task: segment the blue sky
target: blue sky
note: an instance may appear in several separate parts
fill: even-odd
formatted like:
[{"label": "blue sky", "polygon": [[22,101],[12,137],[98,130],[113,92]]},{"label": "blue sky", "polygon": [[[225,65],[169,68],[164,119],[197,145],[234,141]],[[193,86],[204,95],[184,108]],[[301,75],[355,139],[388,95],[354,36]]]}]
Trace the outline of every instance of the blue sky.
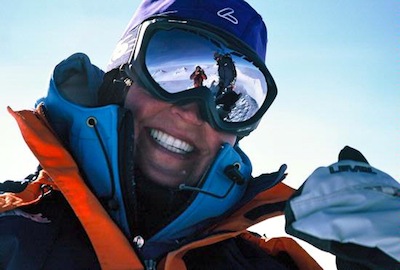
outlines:
[{"label": "blue sky", "polygon": [[[253,0],[248,2],[256,8],[266,21],[269,39],[266,62],[278,86],[278,97],[260,124],[259,128],[248,138],[243,139],[241,145],[253,161],[255,175],[276,170],[283,162],[289,166],[286,183],[297,188],[315,168],[334,163],[341,148],[348,144],[362,151],[372,165],[388,173],[399,181],[400,177],[400,55],[399,50],[400,2],[396,0],[349,0],[301,1]],[[105,67],[113,49],[135,9],[140,1],[100,1],[88,0],[52,1],[48,0],[36,1],[23,0],[19,1],[3,1],[0,13],[0,73],[2,83],[0,105],[0,120],[2,131],[0,166],[1,179],[24,177],[35,169],[37,163],[24,144],[13,120],[6,110],[7,104],[15,109],[30,109],[39,97],[45,95],[49,76],[52,69],[59,61],[78,51],[87,53],[98,67]]]}]

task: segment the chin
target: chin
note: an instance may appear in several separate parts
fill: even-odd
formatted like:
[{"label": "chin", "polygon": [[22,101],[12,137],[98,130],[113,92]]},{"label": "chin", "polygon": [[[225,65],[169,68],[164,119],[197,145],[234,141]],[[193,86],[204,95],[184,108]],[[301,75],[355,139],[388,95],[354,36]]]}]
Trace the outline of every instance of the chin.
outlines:
[{"label": "chin", "polygon": [[186,176],[185,178],[179,177],[173,177],[169,176],[172,174],[168,173],[162,174],[154,173],[154,169],[150,172],[145,170],[143,170],[143,175],[144,173],[145,178],[154,183],[159,185],[171,188],[175,188],[179,187],[180,184],[186,182]]}]

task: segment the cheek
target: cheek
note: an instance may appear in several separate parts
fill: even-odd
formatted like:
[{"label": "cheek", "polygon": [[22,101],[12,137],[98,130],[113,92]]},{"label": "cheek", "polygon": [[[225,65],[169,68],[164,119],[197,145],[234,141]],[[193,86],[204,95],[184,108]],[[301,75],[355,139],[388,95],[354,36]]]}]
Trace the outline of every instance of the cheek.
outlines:
[{"label": "cheek", "polygon": [[232,147],[235,143],[237,138],[235,135],[226,133],[219,132],[213,129],[211,126],[207,125],[208,127],[208,131],[206,136],[204,137],[209,138],[205,141],[208,143],[210,149],[212,150],[213,154],[216,154],[220,148],[221,144],[227,143],[231,145]]},{"label": "cheek", "polygon": [[145,119],[150,118],[157,114],[157,112],[163,109],[163,104],[157,100],[152,97],[144,90],[137,86],[133,85],[130,89],[126,97],[124,107],[132,111],[136,122],[141,122]]},{"label": "cheek", "polygon": [[236,142],[237,138],[236,135],[228,134],[224,133],[226,134],[221,134],[222,139],[223,141],[228,143],[233,146]]},{"label": "cheek", "polygon": [[135,117],[141,111],[143,111],[143,104],[147,104],[146,98],[145,95],[138,90],[137,87],[131,86],[131,87],[127,94],[125,101],[124,107],[130,110],[134,113]]},{"label": "cheek", "polygon": [[235,143],[237,138],[236,135],[221,132],[217,131],[211,127],[212,126],[207,125],[209,130],[208,132],[209,134],[208,138],[215,138],[212,140],[216,142],[215,143],[220,145],[223,143],[228,143],[233,146]]},{"label": "cheek", "polygon": [[134,119],[135,140],[137,140],[142,128],[141,128],[145,119],[151,116],[152,112],[148,110],[153,106],[148,106],[148,104],[152,104],[151,100],[146,95],[146,94],[141,91],[133,86],[132,86],[127,95],[125,101],[124,107],[132,112]]}]

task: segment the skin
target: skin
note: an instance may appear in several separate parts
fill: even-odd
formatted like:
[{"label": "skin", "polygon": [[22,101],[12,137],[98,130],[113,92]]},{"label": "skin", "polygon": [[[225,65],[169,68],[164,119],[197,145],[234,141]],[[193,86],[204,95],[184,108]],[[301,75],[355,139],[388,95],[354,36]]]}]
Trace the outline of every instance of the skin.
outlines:
[{"label": "skin", "polygon": [[[193,185],[197,182],[206,171],[219,150],[222,144],[226,142],[232,145],[236,142],[236,135],[219,132],[214,129],[206,122],[200,118],[198,106],[194,103],[189,104],[182,106],[178,106],[155,99],[144,88],[134,83],[130,88],[125,101],[125,107],[131,110],[134,116],[136,150],[135,155],[136,163],[147,178],[161,185],[171,187],[176,187],[183,183]],[[158,130],[187,143],[194,148],[190,153],[176,153],[159,144],[151,135],[151,130]]]}]

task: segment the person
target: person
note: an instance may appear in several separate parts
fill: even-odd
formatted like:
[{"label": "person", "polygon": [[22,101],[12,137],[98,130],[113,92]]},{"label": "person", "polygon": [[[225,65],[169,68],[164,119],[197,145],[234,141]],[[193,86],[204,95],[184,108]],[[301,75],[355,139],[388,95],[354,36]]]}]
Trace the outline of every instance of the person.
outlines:
[{"label": "person", "polygon": [[221,54],[219,52],[215,52],[214,54],[214,58],[216,61],[218,66],[218,70],[219,82],[218,84],[220,88],[219,95],[221,95],[224,91],[233,90],[233,89],[237,75],[236,68],[231,56],[229,53]]},{"label": "person", "polygon": [[194,81],[193,87],[198,87],[203,86],[203,81],[208,79],[204,71],[200,66],[196,66],[195,71],[190,75],[190,79]]},{"label": "person", "polygon": [[[339,154],[339,161],[329,166],[318,168],[297,191],[281,182],[285,177],[285,164],[275,172],[252,177],[250,160],[240,148],[240,139],[252,132],[277,95],[276,85],[264,62],[266,50],[266,28],[262,19],[252,7],[242,0],[204,1],[171,0],[144,0],[134,15],[113,54],[105,72],[93,65],[84,53],[74,54],[56,66],[46,96],[38,100],[34,110],[9,111],[16,120],[24,138],[39,162],[38,170],[21,181],[6,181],[0,184],[0,267],[4,269],[322,269],[291,237],[266,239],[246,230],[252,225],[274,216],[285,213],[289,233],[336,255],[338,269],[398,269],[399,253],[399,184],[388,175],[372,167],[359,151],[346,146]],[[166,82],[152,72],[160,67],[170,67],[175,63],[184,63],[192,56],[207,64],[213,64],[212,50],[244,56],[244,63],[235,62],[239,75],[251,67],[254,80],[261,82],[243,94],[261,101],[257,110],[243,118],[227,121],[218,114],[214,96],[208,89],[185,89],[171,76]],[[244,89],[250,89],[246,77],[236,76],[236,83]]]}]

